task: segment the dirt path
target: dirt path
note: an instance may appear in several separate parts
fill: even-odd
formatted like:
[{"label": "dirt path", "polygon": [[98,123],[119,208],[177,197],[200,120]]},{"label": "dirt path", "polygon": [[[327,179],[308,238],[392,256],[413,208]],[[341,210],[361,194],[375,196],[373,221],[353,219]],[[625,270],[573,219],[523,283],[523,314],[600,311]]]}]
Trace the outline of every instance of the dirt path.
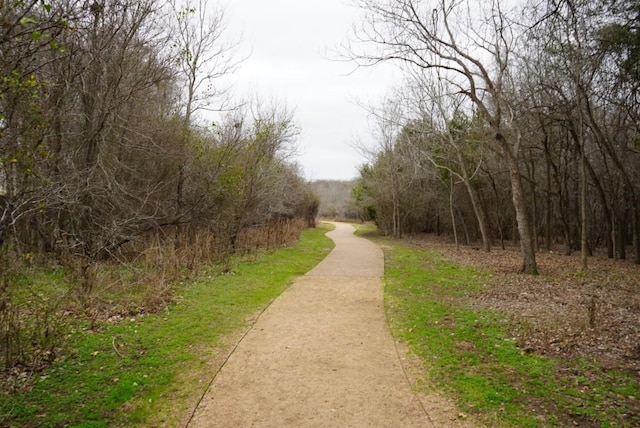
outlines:
[{"label": "dirt path", "polygon": [[353,228],[347,224],[336,223],[336,229],[328,234],[336,243],[336,247],[328,257],[305,276],[300,278],[266,310],[239,344],[215,379],[195,413],[188,427],[431,427],[462,426],[457,414],[444,400],[434,396],[417,396],[413,391],[400,360],[407,358],[404,352],[398,353],[385,321],[382,299],[383,253],[375,243],[353,236]]}]

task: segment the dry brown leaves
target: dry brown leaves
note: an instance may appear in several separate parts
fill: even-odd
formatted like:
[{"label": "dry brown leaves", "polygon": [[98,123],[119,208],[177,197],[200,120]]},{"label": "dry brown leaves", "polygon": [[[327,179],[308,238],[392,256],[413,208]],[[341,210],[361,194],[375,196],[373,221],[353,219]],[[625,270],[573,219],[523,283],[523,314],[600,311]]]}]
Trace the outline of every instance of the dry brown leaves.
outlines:
[{"label": "dry brown leaves", "polygon": [[461,247],[457,251],[455,246],[432,236],[420,238],[417,243],[439,252],[447,259],[464,266],[472,266],[491,273],[483,292],[471,302],[475,307],[501,310],[511,315],[515,323],[520,347],[525,351],[567,360],[582,358],[595,361],[604,369],[617,369],[634,373],[640,380],[640,267],[629,261],[611,260],[602,255],[597,255],[588,259],[588,270],[581,273],[579,253],[569,256],[552,253],[537,253],[540,275],[534,276],[519,273],[521,258],[519,249],[511,248],[504,250],[495,247],[489,254],[472,247]]}]

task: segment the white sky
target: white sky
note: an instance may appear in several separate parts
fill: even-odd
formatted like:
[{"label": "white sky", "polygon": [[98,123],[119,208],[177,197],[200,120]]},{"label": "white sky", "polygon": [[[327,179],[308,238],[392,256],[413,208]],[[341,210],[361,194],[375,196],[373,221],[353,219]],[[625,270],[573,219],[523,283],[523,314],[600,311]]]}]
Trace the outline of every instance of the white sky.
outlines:
[{"label": "white sky", "polygon": [[252,52],[236,74],[236,92],[241,96],[256,94],[265,101],[284,101],[289,110],[293,110],[295,123],[301,130],[298,161],[307,179],[349,179],[357,177],[357,167],[364,162],[363,156],[353,147],[355,140],[370,144],[368,112],[357,104],[377,105],[390,87],[399,81],[399,73],[390,65],[358,70],[348,75],[354,68],[353,64],[337,62],[326,59],[327,53],[349,37],[352,24],[358,20],[358,10],[348,4],[348,0],[228,0],[225,11],[229,31],[235,34],[242,33],[242,52]]}]

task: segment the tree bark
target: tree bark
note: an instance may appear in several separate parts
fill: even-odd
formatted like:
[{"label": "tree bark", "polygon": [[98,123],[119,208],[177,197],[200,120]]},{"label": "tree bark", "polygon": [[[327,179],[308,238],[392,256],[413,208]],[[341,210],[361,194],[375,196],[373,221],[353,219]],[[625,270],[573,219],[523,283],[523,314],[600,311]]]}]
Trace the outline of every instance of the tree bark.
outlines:
[{"label": "tree bark", "polygon": [[584,272],[588,267],[587,259],[588,253],[587,224],[587,184],[586,151],[584,139],[581,146],[581,268]]},{"label": "tree bark", "polygon": [[454,178],[450,177],[450,193],[449,198],[450,212],[454,237],[456,248],[456,250],[459,250],[459,243],[455,218],[454,204],[453,200],[454,192],[454,184],[453,179]]},{"label": "tree bark", "polygon": [[509,170],[512,192],[512,198],[516,214],[517,225],[520,238],[520,246],[523,259],[522,272],[533,275],[537,275],[538,271],[532,237],[529,215],[527,209],[519,166],[516,158],[505,138],[498,132],[496,138],[500,144],[507,161]]},{"label": "tree bark", "polygon": [[469,177],[463,157],[459,150],[456,150],[457,159],[461,169],[464,183],[472,204],[473,210],[477,220],[483,243],[483,250],[486,252],[490,252],[491,246],[491,241],[489,237],[486,216],[484,211],[481,206],[477,192],[474,186],[473,186]]},{"label": "tree bark", "polygon": [[544,144],[545,148],[546,168],[546,202],[545,225],[545,248],[547,252],[551,252],[551,228],[552,206],[552,198],[551,194],[552,190],[551,183],[552,179],[551,168],[551,162],[549,158],[548,149],[548,143],[546,135]]}]

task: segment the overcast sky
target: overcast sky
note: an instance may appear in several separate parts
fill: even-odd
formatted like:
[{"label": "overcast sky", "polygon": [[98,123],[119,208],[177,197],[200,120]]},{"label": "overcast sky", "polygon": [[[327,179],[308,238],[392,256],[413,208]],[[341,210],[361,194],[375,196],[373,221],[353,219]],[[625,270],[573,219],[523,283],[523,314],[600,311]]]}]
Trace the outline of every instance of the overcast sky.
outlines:
[{"label": "overcast sky", "polygon": [[238,72],[236,92],[240,95],[257,94],[264,100],[283,101],[294,114],[295,121],[301,130],[298,160],[307,179],[349,179],[357,177],[357,168],[365,160],[353,146],[355,141],[370,142],[367,110],[357,103],[375,104],[398,79],[395,69],[389,66],[358,70],[349,75],[354,68],[353,64],[329,60],[327,52],[335,48],[348,37],[353,22],[358,20],[358,10],[348,4],[348,0],[228,0],[225,13],[229,32],[242,34],[242,52],[252,52]]}]

